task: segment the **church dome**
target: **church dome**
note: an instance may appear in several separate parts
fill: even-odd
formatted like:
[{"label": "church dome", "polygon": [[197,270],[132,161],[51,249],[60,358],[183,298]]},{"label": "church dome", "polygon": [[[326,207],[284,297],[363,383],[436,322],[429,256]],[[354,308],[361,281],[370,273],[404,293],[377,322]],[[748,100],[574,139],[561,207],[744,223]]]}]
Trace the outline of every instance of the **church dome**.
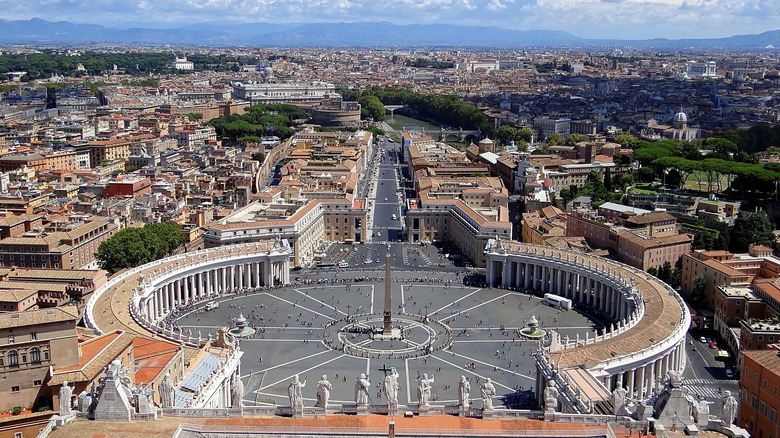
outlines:
[{"label": "church dome", "polygon": [[681,111],[674,115],[674,122],[677,123],[687,123],[687,115],[683,112]]}]

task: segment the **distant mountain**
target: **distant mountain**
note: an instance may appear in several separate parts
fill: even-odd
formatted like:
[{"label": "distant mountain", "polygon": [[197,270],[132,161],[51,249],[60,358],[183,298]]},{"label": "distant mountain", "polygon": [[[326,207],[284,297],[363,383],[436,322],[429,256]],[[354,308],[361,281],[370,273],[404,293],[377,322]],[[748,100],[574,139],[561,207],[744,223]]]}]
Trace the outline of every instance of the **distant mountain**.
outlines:
[{"label": "distant mountain", "polygon": [[582,39],[567,32],[542,30],[515,30],[484,26],[467,26],[444,24],[420,24],[400,25],[384,22],[324,23],[303,24],[249,23],[203,23],[168,29],[136,27],[132,28],[121,28],[65,22],[51,22],[36,18],[30,20],[14,21],[0,20],[0,43],[63,44],[101,43],[108,44],[191,45],[249,45],[263,47],[279,46],[324,47],[426,46],[453,47],[482,47],[505,48],[536,46],[560,47],[623,46],[649,47],[678,49],[690,47],[699,48],[756,49],[768,46],[780,47],[780,30],[767,32],[757,35],[739,35],[726,38],[703,39],[597,40]]}]

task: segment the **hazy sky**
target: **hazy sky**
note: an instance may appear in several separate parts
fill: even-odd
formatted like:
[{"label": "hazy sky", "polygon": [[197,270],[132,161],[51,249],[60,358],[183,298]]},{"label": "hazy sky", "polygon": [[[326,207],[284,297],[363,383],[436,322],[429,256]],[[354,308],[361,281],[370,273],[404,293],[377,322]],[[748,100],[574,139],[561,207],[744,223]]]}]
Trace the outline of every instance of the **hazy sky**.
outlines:
[{"label": "hazy sky", "polygon": [[780,28],[780,0],[0,0],[0,18],[10,20],[38,17],[53,21],[64,20],[79,23],[92,23],[116,26],[135,26],[162,27],[213,21],[268,22],[294,23],[317,22],[387,21],[398,24],[422,23],[482,24],[517,29],[537,29],[566,30],[577,36],[593,38],[694,38],[727,36],[746,33],[757,33]]}]

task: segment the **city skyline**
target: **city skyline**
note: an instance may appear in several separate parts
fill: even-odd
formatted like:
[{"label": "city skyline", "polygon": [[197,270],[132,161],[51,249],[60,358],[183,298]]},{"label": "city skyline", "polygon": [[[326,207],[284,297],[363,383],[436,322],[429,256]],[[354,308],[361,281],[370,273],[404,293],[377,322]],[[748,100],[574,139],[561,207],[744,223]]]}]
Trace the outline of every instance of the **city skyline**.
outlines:
[{"label": "city skyline", "polygon": [[220,22],[255,23],[386,22],[397,24],[433,24],[484,25],[517,30],[562,30],[582,38],[616,39],[683,38],[713,38],[744,34],[753,34],[777,29],[780,21],[780,3],[768,0],[412,0],[189,0],[174,3],[143,0],[126,1],[122,0],[43,0],[24,2],[0,1],[3,12],[1,20],[24,20],[33,18],[120,27],[173,28],[202,23]]}]

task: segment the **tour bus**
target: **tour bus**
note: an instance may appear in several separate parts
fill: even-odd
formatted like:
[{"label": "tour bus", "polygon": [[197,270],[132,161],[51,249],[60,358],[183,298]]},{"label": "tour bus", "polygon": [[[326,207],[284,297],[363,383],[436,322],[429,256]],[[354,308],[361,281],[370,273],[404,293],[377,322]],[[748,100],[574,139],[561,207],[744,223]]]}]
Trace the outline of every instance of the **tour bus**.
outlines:
[{"label": "tour bus", "polygon": [[544,303],[553,307],[557,307],[561,309],[568,310],[572,310],[572,302],[570,299],[566,298],[553,294],[548,293],[544,295]]}]

